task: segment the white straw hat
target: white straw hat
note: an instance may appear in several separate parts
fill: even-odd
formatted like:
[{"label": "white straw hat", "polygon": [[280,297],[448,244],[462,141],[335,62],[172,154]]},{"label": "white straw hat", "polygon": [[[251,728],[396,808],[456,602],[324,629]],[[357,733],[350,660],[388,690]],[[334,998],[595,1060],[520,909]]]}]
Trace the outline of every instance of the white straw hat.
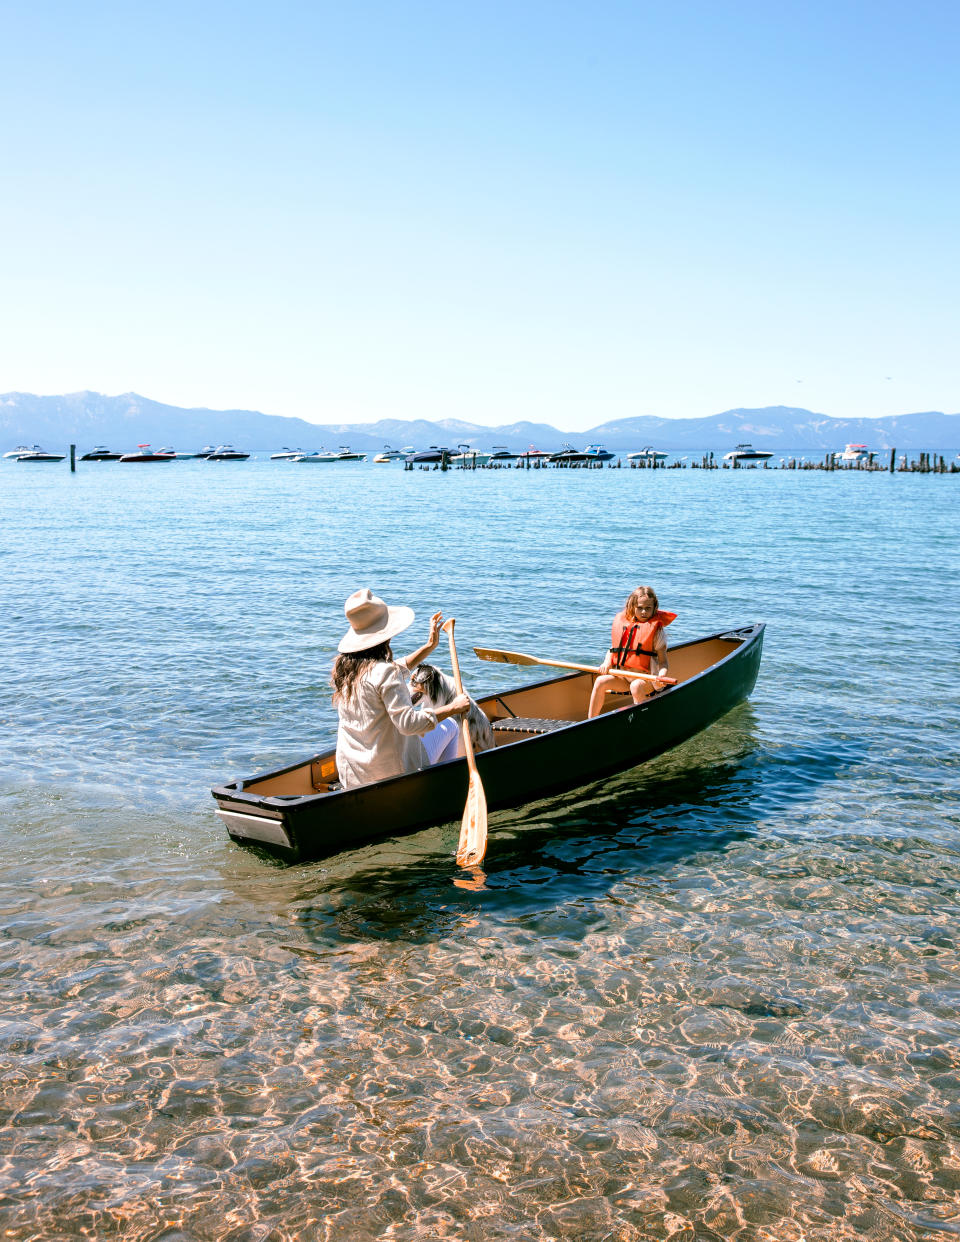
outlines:
[{"label": "white straw hat", "polygon": [[353,593],[346,601],[344,609],[350,628],[339,644],[338,649],[340,653],[354,653],[377,646],[405,630],[412,624],[416,614],[411,608],[404,606],[389,606],[381,599],[373,595],[368,587]]}]

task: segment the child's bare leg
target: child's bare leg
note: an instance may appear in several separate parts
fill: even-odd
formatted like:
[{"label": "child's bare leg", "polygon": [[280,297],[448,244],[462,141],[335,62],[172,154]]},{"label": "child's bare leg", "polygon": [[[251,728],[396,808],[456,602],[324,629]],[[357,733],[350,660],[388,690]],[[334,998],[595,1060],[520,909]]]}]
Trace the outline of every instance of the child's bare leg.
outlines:
[{"label": "child's bare leg", "polygon": [[630,682],[629,687],[634,703],[639,705],[647,696],[649,683],[639,679]]},{"label": "child's bare leg", "polygon": [[597,716],[601,709],[606,692],[619,679],[609,675],[601,675],[596,678],[592,689],[588,711],[588,719]]}]

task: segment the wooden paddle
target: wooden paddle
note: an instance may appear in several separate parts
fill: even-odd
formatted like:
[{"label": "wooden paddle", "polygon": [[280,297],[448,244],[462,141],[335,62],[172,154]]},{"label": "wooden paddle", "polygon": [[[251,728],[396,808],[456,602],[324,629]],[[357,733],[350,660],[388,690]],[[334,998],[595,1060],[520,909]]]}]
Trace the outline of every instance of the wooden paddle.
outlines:
[{"label": "wooden paddle", "polygon": [[[461,719],[461,728],[469,775],[468,790],[456,855],[457,862],[465,868],[478,865],[485,855],[487,840],[487,807],[485,794],[477,767],[467,718],[465,714]],[[454,638],[455,618],[449,618],[441,627],[448,635],[454,680],[459,694],[464,693]]]},{"label": "wooden paddle", "polygon": [[[603,670],[594,666],[557,660],[543,659],[520,653],[474,647],[475,654],[482,660],[522,665],[538,665],[563,668],[601,675]],[[612,668],[606,671],[610,675],[622,677],[632,680],[638,679],[670,685],[677,685],[676,679],[666,676],[659,677],[634,670]]]}]

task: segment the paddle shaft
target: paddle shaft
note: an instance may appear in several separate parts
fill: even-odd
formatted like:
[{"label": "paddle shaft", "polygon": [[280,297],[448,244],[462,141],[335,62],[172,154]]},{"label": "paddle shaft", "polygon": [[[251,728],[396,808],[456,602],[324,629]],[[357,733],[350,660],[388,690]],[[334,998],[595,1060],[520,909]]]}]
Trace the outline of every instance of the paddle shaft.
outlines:
[{"label": "paddle shaft", "polygon": [[[461,866],[474,866],[483,860],[487,843],[487,814],[486,797],[477,766],[469,726],[468,713],[461,717],[461,730],[469,776],[467,799],[462,822],[456,857]],[[455,618],[450,618],[441,626],[448,636],[455,685],[459,694],[464,692],[454,637]]]},{"label": "paddle shaft", "polygon": [[[522,654],[489,649],[474,648],[480,659],[497,660],[502,658],[502,662],[556,667],[602,675],[604,671],[596,666],[564,661],[543,659]],[[634,670],[611,668],[606,674],[634,680],[638,679],[670,685],[676,685],[676,679],[666,676],[659,677]],[[490,654],[480,654],[489,650]],[[511,659],[512,655],[520,658]]]}]

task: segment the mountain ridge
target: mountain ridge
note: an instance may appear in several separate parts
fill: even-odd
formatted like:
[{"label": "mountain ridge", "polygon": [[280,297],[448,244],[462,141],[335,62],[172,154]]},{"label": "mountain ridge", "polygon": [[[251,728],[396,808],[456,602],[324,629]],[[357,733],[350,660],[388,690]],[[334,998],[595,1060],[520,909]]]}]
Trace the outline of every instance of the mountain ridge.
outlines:
[{"label": "mountain ridge", "polygon": [[744,441],[774,453],[817,454],[840,449],[848,442],[863,442],[872,450],[928,451],[953,454],[960,446],[960,415],[927,410],[871,419],[835,418],[799,407],[779,406],[733,409],[690,419],[668,419],[649,415],[603,422],[585,432],[566,432],[543,422],[521,421],[490,428],[456,419],[430,420],[382,419],[372,423],[334,422],[323,424],[251,410],[220,410],[170,406],[132,392],[113,396],[86,391],[48,396],[13,392],[0,394],[0,452],[22,443],[39,443],[53,451],[74,442],[82,452],[99,442],[125,451],[139,443],[168,444],[179,450],[195,450],[208,443],[231,443],[252,452],[274,451],[285,445],[309,450],[349,443],[352,449],[374,453],[388,444],[421,448],[434,444],[482,449],[500,443],[517,452],[532,444],[552,451],[569,442],[579,447],[597,442],[618,453],[650,445],[671,453],[725,451]]}]

